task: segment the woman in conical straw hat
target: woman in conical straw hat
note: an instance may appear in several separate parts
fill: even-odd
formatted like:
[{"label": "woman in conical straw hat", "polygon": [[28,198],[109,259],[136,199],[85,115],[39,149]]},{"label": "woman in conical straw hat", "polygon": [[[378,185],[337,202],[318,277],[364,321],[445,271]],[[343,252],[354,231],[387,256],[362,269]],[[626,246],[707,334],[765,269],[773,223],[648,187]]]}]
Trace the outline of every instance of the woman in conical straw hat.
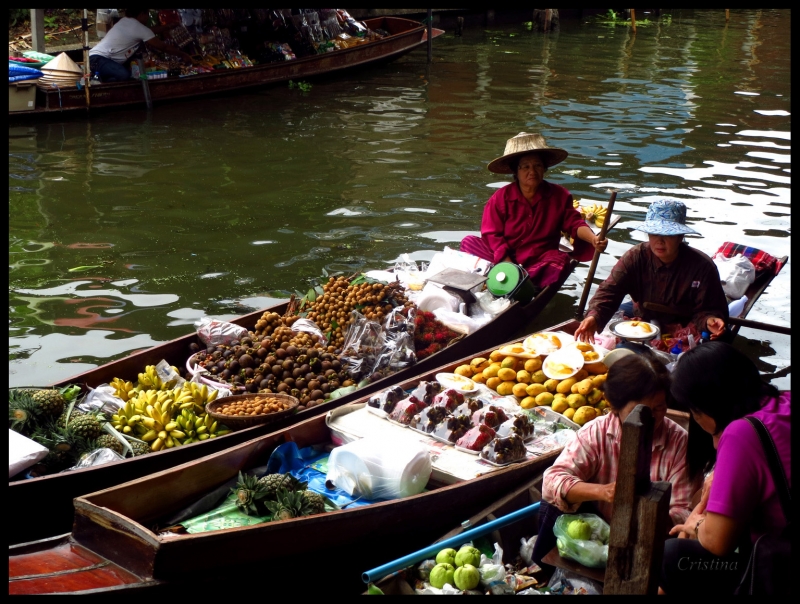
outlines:
[{"label": "woman in conical straw hat", "polygon": [[569,155],[566,150],[549,146],[542,135],[522,132],[508,140],[503,155],[489,163],[488,168],[492,173],[513,175],[513,182],[497,191],[488,201],[484,209],[481,225],[481,237],[468,236],[462,241],[460,249],[496,264],[500,262],[513,262],[525,268],[534,285],[542,288],[559,281],[569,269],[570,255],[559,250],[560,234],[565,231],[574,241],[574,251],[570,256],[580,261],[591,260],[595,249],[602,251],[607,247],[607,240],[598,238],[573,206],[573,199],[568,189],[544,180],[545,170],[561,162]]}]

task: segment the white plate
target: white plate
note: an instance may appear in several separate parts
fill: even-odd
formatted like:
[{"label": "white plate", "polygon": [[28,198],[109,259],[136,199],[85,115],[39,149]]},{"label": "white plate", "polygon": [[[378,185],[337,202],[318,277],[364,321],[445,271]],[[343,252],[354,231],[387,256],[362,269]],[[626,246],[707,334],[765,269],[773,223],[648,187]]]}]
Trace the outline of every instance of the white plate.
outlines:
[{"label": "white plate", "polygon": [[[585,342],[579,342],[575,341],[565,346],[564,349],[573,348],[578,350],[584,358],[584,363],[587,364],[602,362],[605,357],[610,351],[607,349],[598,345]],[[590,360],[586,359],[579,347],[588,347],[599,355],[598,357]]]},{"label": "white plate", "polygon": [[522,345],[527,351],[536,356],[552,354],[567,344],[574,342],[574,338],[570,335],[563,332],[540,332],[531,335],[524,340]]},{"label": "white plate", "polygon": [[573,347],[569,347],[550,354],[544,361],[542,367],[542,371],[548,378],[562,380],[573,376],[584,366],[584,360],[579,350]]},{"label": "white plate", "polygon": [[474,381],[467,377],[452,373],[438,373],[436,376],[436,380],[446,389],[452,389],[463,394],[475,394],[478,390],[477,385]]},{"label": "white plate", "polygon": [[660,329],[654,324],[643,321],[631,321],[622,321],[615,324],[611,329],[612,333],[623,338],[643,340],[647,341],[659,337]]},{"label": "white plate", "polygon": [[504,346],[498,350],[500,353],[507,356],[511,356],[519,358],[528,359],[536,358],[540,355],[534,354],[525,348],[521,343],[517,343]]}]

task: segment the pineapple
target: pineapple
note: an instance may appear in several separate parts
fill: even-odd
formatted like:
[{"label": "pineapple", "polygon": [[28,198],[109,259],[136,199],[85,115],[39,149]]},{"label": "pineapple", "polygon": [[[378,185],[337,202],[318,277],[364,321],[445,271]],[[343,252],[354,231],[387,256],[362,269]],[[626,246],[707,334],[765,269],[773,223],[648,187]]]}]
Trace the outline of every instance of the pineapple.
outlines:
[{"label": "pineapple", "polygon": [[40,408],[29,393],[22,390],[13,389],[9,389],[9,414],[10,428],[24,435],[28,436],[34,432],[40,416]]},{"label": "pineapple", "polygon": [[114,436],[110,434],[102,434],[95,442],[96,448],[108,448],[113,450],[117,453],[124,456],[124,449],[122,443]]},{"label": "pineapple", "polygon": [[93,440],[98,438],[102,432],[102,424],[106,421],[104,417],[101,413],[87,413],[75,418],[70,417],[68,427],[81,437],[88,440]]},{"label": "pineapple", "polygon": [[308,484],[300,481],[290,474],[269,474],[259,479],[259,482],[265,490],[265,498],[269,500],[275,500],[277,493],[280,488],[284,488],[290,491],[303,491]]},{"label": "pineapple", "polygon": [[63,411],[66,405],[66,399],[57,389],[42,389],[40,390],[34,390],[32,394],[32,398],[38,405],[44,415],[58,417]]},{"label": "pineapple", "polygon": [[284,488],[280,488],[277,492],[275,501],[267,501],[266,505],[274,521],[286,520],[302,516],[306,516],[312,513],[307,500],[302,491],[290,491]]},{"label": "pineapple", "polygon": [[[62,428],[67,428],[67,413],[68,409],[65,409],[59,416],[57,420],[58,426]],[[81,416],[86,415],[86,413],[74,407],[69,415],[70,422]]]},{"label": "pineapple", "polygon": [[246,514],[256,516],[260,516],[264,515],[266,511],[263,505],[267,491],[257,477],[250,475],[244,475],[240,470],[239,475],[239,479],[232,491],[236,496],[236,504],[239,509]]},{"label": "pineapple", "polygon": [[48,448],[50,452],[43,462],[51,472],[58,472],[75,464],[81,452],[87,448],[87,442],[69,428],[60,428],[51,420],[38,428],[31,438]]},{"label": "pineapple", "polygon": [[139,441],[129,441],[134,456],[140,456],[151,452],[151,448],[149,444]]},{"label": "pineapple", "polygon": [[306,490],[301,492],[306,501],[307,505],[310,511],[309,514],[314,514],[323,513],[325,510],[325,502],[323,496],[311,490]]}]

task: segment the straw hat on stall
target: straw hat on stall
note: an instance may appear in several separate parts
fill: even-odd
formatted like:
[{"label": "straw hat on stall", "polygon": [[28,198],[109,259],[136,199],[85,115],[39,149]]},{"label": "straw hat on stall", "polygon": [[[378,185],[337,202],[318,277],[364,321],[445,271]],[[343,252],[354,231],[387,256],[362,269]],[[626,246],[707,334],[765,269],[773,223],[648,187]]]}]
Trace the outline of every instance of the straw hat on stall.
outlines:
[{"label": "straw hat on stall", "polygon": [[83,75],[81,67],[76,63],[65,53],[62,53],[44,65],[40,69],[44,75],[37,80],[37,85],[42,88],[46,88],[54,86],[62,87],[71,86],[75,86]]}]

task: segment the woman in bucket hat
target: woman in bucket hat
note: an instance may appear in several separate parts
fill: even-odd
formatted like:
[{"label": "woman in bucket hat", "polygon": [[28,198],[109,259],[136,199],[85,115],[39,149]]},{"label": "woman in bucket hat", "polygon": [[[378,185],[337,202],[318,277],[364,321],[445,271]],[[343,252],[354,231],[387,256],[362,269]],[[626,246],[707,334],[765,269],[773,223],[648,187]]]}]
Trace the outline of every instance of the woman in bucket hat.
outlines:
[{"label": "woman in bucket hat", "polygon": [[684,328],[691,323],[696,327],[698,335],[705,331],[713,340],[725,335],[728,316],[728,305],[721,283],[718,270],[709,256],[683,243],[684,235],[697,232],[686,225],[686,205],[675,199],[659,199],[649,206],[645,221],[633,227],[648,234],[648,241],[634,246],[619,259],[608,278],[601,284],[589,304],[586,316],[574,334],[576,339],[593,341],[595,333],[602,329],[617,310],[627,293],[633,300],[633,316],[650,321],[658,321],[664,328],[677,325]]},{"label": "woman in bucket hat", "polygon": [[599,240],[574,207],[572,196],[567,189],[544,180],[546,169],[563,161],[569,154],[563,149],[548,146],[542,135],[522,132],[507,141],[504,154],[487,165],[490,172],[501,174],[512,174],[515,181],[494,193],[485,205],[481,226],[481,237],[468,236],[463,239],[460,249],[496,264],[500,262],[513,262],[525,268],[535,286],[542,288],[560,280],[569,269],[570,256],[558,249],[562,231],[568,233],[574,241],[573,257],[580,261],[591,260],[595,249],[603,251],[607,245],[607,239]]}]

